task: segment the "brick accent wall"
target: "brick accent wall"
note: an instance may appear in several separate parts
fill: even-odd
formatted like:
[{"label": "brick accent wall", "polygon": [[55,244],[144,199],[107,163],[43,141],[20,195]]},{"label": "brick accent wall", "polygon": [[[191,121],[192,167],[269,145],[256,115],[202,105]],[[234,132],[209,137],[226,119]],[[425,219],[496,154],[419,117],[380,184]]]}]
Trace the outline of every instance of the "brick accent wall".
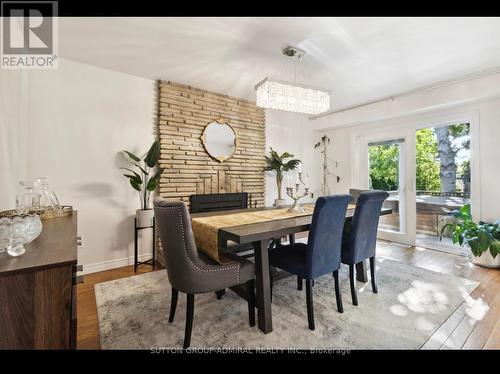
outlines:
[{"label": "brick accent wall", "polygon": [[[252,207],[256,202],[258,207],[264,206],[265,178],[263,169],[265,165],[265,112],[252,102],[215,93],[168,81],[158,81],[158,108],[158,129],[161,146],[160,157],[160,166],[166,169],[163,173],[160,181],[159,194],[170,200],[181,200],[189,204],[189,195],[200,194],[234,192],[248,192],[251,197]],[[206,125],[219,117],[232,126],[237,135],[238,145],[233,157],[221,163],[210,157],[205,150],[200,137]]]}]

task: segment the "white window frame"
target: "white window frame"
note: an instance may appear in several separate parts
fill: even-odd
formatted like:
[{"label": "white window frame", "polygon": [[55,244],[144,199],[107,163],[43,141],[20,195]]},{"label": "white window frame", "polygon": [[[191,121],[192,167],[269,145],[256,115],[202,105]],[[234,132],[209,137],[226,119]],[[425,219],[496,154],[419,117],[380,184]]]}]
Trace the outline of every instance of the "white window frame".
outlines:
[{"label": "white window frame", "polygon": [[455,123],[470,123],[470,151],[471,173],[471,195],[470,199],[473,217],[477,221],[481,215],[481,202],[480,137],[480,123],[479,110],[470,110],[445,113],[434,113],[416,116],[406,116],[384,122],[378,122],[353,128],[351,135],[351,154],[352,168],[350,184],[354,188],[368,188],[367,144],[377,139],[384,140],[399,138],[403,134],[412,134],[413,141],[405,140],[406,154],[407,175],[404,179],[406,195],[406,225],[404,235],[390,235],[382,234],[379,230],[379,237],[406,244],[415,244],[416,234],[412,234],[416,226],[415,177],[416,173],[415,156],[415,143],[416,131],[423,128],[436,127],[448,125]]}]

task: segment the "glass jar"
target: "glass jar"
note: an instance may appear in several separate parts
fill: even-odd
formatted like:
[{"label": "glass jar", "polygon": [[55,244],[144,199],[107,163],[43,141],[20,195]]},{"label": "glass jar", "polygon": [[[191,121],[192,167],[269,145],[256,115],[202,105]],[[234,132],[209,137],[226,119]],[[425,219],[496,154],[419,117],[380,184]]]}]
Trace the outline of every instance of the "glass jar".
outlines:
[{"label": "glass jar", "polygon": [[36,190],[40,195],[40,207],[43,209],[51,208],[52,209],[59,209],[60,205],[59,201],[54,191],[49,188],[48,177],[39,177],[36,181]]},{"label": "glass jar", "polygon": [[26,213],[30,211],[35,211],[40,209],[40,194],[33,192],[33,184],[30,182],[22,181],[19,183],[21,192],[16,196],[16,211],[20,214]]}]

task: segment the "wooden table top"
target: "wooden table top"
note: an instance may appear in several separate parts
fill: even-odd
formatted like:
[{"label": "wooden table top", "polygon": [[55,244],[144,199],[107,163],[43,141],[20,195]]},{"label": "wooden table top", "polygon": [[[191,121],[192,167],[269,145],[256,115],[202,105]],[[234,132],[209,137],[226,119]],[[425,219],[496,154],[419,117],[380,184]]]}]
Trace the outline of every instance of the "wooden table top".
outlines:
[{"label": "wooden table top", "polygon": [[75,210],[72,215],[61,217],[42,220],[42,231],[39,237],[29,244],[25,244],[26,252],[22,255],[15,257],[10,256],[6,252],[0,253],[0,276],[4,276],[27,271],[34,271],[43,268],[65,264],[72,264],[76,265],[77,261],[77,213]]},{"label": "wooden table top", "polygon": [[[308,231],[312,220],[312,213],[307,215],[270,221],[234,226],[219,229],[219,235],[226,239],[231,240],[237,243],[246,243],[268,239],[273,239],[279,236],[284,236],[303,231]],[[203,217],[207,217],[226,214],[230,214],[271,209],[277,209],[276,208],[260,208],[242,209],[226,211],[210,212],[190,214],[192,218]],[[346,212],[346,219],[352,218],[354,211],[354,207],[349,207]],[[381,215],[392,214],[392,209],[382,208]]]}]

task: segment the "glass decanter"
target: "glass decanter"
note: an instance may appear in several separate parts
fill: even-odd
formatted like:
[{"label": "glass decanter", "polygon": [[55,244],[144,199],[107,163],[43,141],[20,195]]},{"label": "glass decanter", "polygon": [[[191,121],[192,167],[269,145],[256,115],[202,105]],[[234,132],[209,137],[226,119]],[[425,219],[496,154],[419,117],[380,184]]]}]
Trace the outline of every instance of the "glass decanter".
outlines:
[{"label": "glass decanter", "polygon": [[26,213],[30,211],[34,211],[39,210],[40,206],[40,194],[33,192],[33,184],[30,182],[22,181],[19,183],[21,191],[16,198],[16,211],[20,214]]},{"label": "glass decanter", "polygon": [[49,188],[48,177],[39,177],[36,181],[37,192],[40,194],[40,207],[43,209],[51,208],[52,209],[58,209],[61,207],[58,199],[54,191]]}]

